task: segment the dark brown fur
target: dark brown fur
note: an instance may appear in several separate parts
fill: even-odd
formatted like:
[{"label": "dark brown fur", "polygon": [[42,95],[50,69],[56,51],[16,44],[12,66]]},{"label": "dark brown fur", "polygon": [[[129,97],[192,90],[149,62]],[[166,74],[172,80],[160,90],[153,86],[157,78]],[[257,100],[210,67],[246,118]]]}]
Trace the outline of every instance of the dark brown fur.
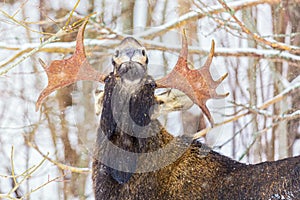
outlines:
[{"label": "dark brown fur", "polygon": [[[110,175],[105,172],[105,167],[95,159],[93,166],[93,176],[96,199],[126,199],[131,200],[146,199],[144,200],[153,199],[164,200],[173,199],[254,199],[300,199],[300,157],[290,158],[274,162],[266,162],[256,165],[245,165],[232,160],[213,151],[206,154],[207,148],[199,143],[193,143],[177,161],[157,171],[146,173],[134,174],[128,182],[124,184],[117,183]],[[161,137],[170,137],[163,128],[161,132]]]},{"label": "dark brown fur", "polygon": [[[182,137],[174,138],[168,133],[164,129],[157,120],[150,121],[151,109],[155,103],[154,94],[155,84],[151,77],[146,77],[140,89],[130,95],[119,93],[126,96],[121,97],[120,103],[129,102],[134,102],[131,106],[132,118],[142,126],[150,124],[153,132],[153,136],[146,138],[142,138],[134,137],[125,133],[121,128],[117,128],[116,124],[111,113],[111,106],[120,106],[120,112],[122,112],[121,105],[111,104],[111,95],[112,91],[118,84],[117,78],[112,74],[106,79],[104,102],[101,120],[96,147],[96,151],[93,166],[93,180],[95,196],[97,200],[116,200],[120,199],[133,200],[147,200],[156,199],[160,200],[179,199],[187,199],[191,200],[196,199],[300,199],[300,156],[273,162],[266,162],[255,165],[248,165],[240,163],[214,152],[204,145],[196,141],[190,142],[188,137]],[[167,160],[173,157],[179,158],[173,162],[164,167],[154,171],[142,173],[124,173],[110,168],[101,163],[98,159],[102,156],[110,156],[109,154],[105,155],[99,154],[99,149],[104,148],[103,137],[100,133],[102,133],[114,144],[128,151],[141,153],[155,151],[176,139],[176,141],[170,153],[161,155],[161,160]],[[133,161],[132,168],[134,170],[144,166],[155,165],[155,159],[151,161],[146,161],[142,154],[138,159]],[[119,159],[121,164],[126,161],[126,158],[116,158],[112,157],[112,159]],[[177,154],[183,149],[184,153],[180,156]],[[120,122],[126,124],[126,117]],[[140,113],[144,113],[140,117]]]}]

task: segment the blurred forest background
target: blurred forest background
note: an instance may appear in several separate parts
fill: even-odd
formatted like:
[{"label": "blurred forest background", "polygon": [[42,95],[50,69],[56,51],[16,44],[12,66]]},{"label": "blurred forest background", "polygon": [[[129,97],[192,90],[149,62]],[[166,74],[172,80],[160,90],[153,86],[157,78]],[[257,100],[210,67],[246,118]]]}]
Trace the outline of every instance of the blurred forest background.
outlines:
[{"label": "blurred forest background", "polygon": [[39,58],[48,64],[55,59],[62,59],[70,56],[74,50],[79,20],[90,16],[89,23],[85,32],[85,46],[89,62],[98,70],[107,74],[112,68],[110,63],[114,48],[126,35],[133,35],[148,49],[149,59],[149,73],[156,79],[169,72],[175,63],[180,51],[182,30],[186,28],[189,44],[191,67],[199,68],[207,58],[212,38],[216,43],[216,51],[211,72],[216,79],[228,71],[229,75],[220,88],[220,92],[230,92],[230,96],[223,100],[211,100],[208,105],[217,123],[216,127],[210,128],[205,118],[196,106],[187,111],[175,112],[161,117],[161,121],[172,134],[183,134],[186,127],[191,128],[196,132],[207,133],[200,139],[223,154],[246,163],[257,163],[262,161],[279,159],[300,154],[300,129],[299,125],[300,105],[300,0],[294,0],[180,0],[176,1],[166,0],[100,0],[70,1],[58,0],[54,1],[38,0],[1,0],[0,5],[0,176],[0,199],[93,199],[92,185],[90,169],[97,127],[99,120],[95,113],[93,94],[96,88],[102,88],[102,84],[90,82],[80,82],[51,94],[42,105],[39,111],[35,112],[35,103],[39,94],[47,84],[47,77],[39,62]]}]

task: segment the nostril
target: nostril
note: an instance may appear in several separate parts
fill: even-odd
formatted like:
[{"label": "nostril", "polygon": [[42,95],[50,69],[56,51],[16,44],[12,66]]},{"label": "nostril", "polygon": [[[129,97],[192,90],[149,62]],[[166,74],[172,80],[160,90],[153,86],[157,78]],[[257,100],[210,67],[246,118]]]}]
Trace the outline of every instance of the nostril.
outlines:
[{"label": "nostril", "polygon": [[120,66],[118,70],[119,73],[122,74],[127,72],[128,71],[128,67],[127,66],[123,64],[123,65]]},{"label": "nostril", "polygon": [[121,75],[128,72],[128,71],[132,69],[132,68],[131,64],[127,63],[123,63],[120,67],[119,65],[118,71],[120,75]]}]

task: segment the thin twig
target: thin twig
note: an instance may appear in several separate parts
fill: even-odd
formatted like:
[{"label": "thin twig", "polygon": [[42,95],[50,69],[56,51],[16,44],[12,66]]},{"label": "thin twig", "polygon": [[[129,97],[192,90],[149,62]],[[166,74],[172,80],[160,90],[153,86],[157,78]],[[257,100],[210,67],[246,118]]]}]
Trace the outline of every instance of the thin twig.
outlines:
[{"label": "thin twig", "polygon": [[56,177],[52,179],[51,179],[39,186],[35,188],[30,190],[30,192],[29,192],[24,195],[23,195],[21,199],[25,199],[31,194],[35,192],[49,184],[58,180],[63,177],[59,176],[57,177]]},{"label": "thin twig", "polygon": [[[0,194],[0,200],[1,198],[6,199],[18,199],[11,196],[11,194],[17,190],[23,182],[29,178],[36,170],[40,168],[46,159],[44,158],[38,165],[34,166],[31,167],[24,172],[20,175],[18,176],[14,176],[16,175],[12,173],[12,176],[6,176],[6,178],[11,178],[15,179],[17,177],[23,177],[23,178],[19,183],[15,182],[14,187],[6,194]],[[56,181],[57,180],[61,177],[57,177],[47,181],[47,182],[39,186],[34,189],[30,190],[30,192],[29,192],[20,198],[23,199],[24,199],[34,192],[35,192],[45,186],[52,182]],[[11,153],[11,158],[13,161],[13,153]],[[12,150],[13,152],[13,147]]]},{"label": "thin twig", "polygon": [[12,69],[25,60],[35,53],[37,52],[46,45],[56,40],[61,36],[67,33],[65,31],[61,29],[60,31],[59,31],[54,35],[44,42],[42,43],[37,47],[33,49],[32,50],[21,57],[20,57],[13,63],[9,65],[1,72],[0,71],[0,76],[3,75],[5,75],[8,71]]},{"label": "thin twig", "polygon": [[52,163],[58,167],[63,170],[67,170],[72,172],[75,173],[91,173],[91,169],[89,168],[82,168],[70,166],[66,165],[52,159],[47,155],[43,154],[40,149],[36,145],[32,143],[28,143],[28,145],[34,148],[39,154]]},{"label": "thin twig", "polygon": [[[216,48],[215,52],[215,56],[222,56],[229,57],[227,56],[240,57],[254,57],[267,59],[271,60],[282,61],[286,61],[293,66],[300,66],[300,56],[295,55],[287,52],[283,52],[278,50],[261,50],[253,48]],[[57,42],[46,45],[48,47],[40,47],[41,43],[31,43],[19,45],[11,45],[4,43],[0,43],[0,48],[11,50],[20,50],[19,52],[12,56],[1,62],[0,63],[0,68],[2,68],[13,61],[18,59],[20,56],[32,51],[36,48],[40,48],[36,51],[40,52],[65,53],[70,53],[74,50],[76,43],[74,42]],[[172,51],[176,52],[180,51],[181,47],[180,45],[170,45],[162,43],[149,40],[139,39],[148,50],[154,49],[164,51],[172,52]],[[85,39],[85,45],[87,53],[91,49],[95,50],[95,47],[100,47],[113,48],[120,42],[111,40]],[[190,45],[189,50],[189,54],[207,55],[209,53],[209,49],[204,49]],[[0,75],[4,73],[0,72]]]},{"label": "thin twig", "polygon": [[[265,102],[261,105],[257,107],[258,110],[262,110],[265,109],[271,105],[272,105],[284,99],[289,93],[294,91],[299,88],[300,88],[300,82],[295,82],[297,83],[293,83],[293,85],[289,87],[284,90],[279,94]],[[243,117],[251,113],[252,112],[248,110],[245,112],[240,114],[226,120],[220,123],[215,123],[214,127],[218,127],[238,120],[242,117]],[[276,120],[279,120],[276,122],[279,122],[285,120],[289,120],[296,119],[300,117],[300,111],[298,110],[291,114],[284,114],[280,116],[277,116]],[[195,133],[193,137],[195,139],[202,137],[203,137],[212,129],[211,127],[207,127],[199,132]]]},{"label": "thin twig", "polygon": [[11,157],[11,170],[12,178],[15,186],[16,185],[18,184],[16,178],[15,174],[14,159],[14,146],[12,146],[11,150],[11,154],[10,159]]},{"label": "thin twig", "polygon": [[262,134],[267,132],[270,129],[277,125],[278,125],[279,121],[275,123],[274,123],[267,127],[266,127],[263,129],[253,134],[254,136],[251,142],[246,149],[239,158],[238,160],[240,161],[241,160],[245,157],[243,156],[246,156],[252,147],[255,143],[258,137],[262,135]]},{"label": "thin twig", "polygon": [[264,38],[260,36],[256,33],[254,33],[247,28],[244,23],[239,20],[235,15],[236,10],[230,8],[224,0],[218,0],[218,1],[227,11],[236,22],[241,28],[243,32],[250,36],[258,42],[262,43],[275,49],[283,51],[288,51],[294,54],[300,54],[300,48],[295,46],[286,45],[286,44]]},{"label": "thin twig", "polygon": [[18,189],[23,182],[31,176],[32,176],[32,174],[40,168],[45,161],[46,160],[45,158],[39,163],[37,163],[39,164],[35,166],[29,171],[28,172],[19,183],[18,181],[17,184],[14,185],[14,188],[13,188],[9,191],[7,195],[9,196]]},{"label": "thin twig", "polygon": [[259,114],[257,115],[262,115],[262,116],[274,119],[274,121],[292,120],[299,118],[300,118],[300,110],[297,110],[292,113],[286,114],[274,115],[274,114],[263,109],[260,109],[254,106],[250,106],[242,104],[234,103],[236,106],[240,106],[252,113]]},{"label": "thin twig", "polygon": [[30,28],[30,27],[15,19],[14,16],[9,15],[9,14],[2,10],[0,10],[0,12],[16,24],[19,25],[20,25],[26,29],[31,31],[32,32],[33,32],[45,35],[53,35],[53,34],[45,32],[38,31]]},{"label": "thin twig", "polygon": [[75,10],[78,6],[80,2],[80,0],[77,0],[77,1],[72,10],[69,16],[65,25],[65,26],[69,26],[71,19]]},{"label": "thin twig", "polygon": [[[152,28],[139,34],[135,35],[137,37],[141,37],[145,38],[150,39],[154,37],[157,37],[171,30],[182,26],[190,22],[191,21],[205,17],[208,13],[211,15],[218,14],[223,12],[226,11],[223,7],[219,5],[215,5],[208,8],[204,14],[201,10],[197,10],[189,12],[181,16],[180,17],[165,23],[165,24]],[[244,0],[240,0],[238,1],[234,1],[227,4],[233,9],[236,10],[246,9],[244,8],[256,6],[260,4],[264,4],[267,3],[271,5],[273,4],[277,4],[281,2],[280,0],[248,0],[245,2]]]}]

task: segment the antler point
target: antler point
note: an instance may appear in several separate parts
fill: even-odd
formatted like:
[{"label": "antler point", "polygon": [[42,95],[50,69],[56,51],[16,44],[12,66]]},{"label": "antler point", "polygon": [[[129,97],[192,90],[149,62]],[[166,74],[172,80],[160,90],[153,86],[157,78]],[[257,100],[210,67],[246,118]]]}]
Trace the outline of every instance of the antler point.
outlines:
[{"label": "antler point", "polygon": [[211,43],[210,56],[212,53],[212,56],[214,56],[215,48],[215,42],[213,39]]},{"label": "antler point", "polygon": [[40,58],[38,59],[41,65],[44,69],[47,69],[47,66],[44,61]]},{"label": "antler point", "polygon": [[224,75],[220,77],[217,81],[214,81],[218,84],[220,84],[226,77],[227,79],[228,73],[225,73]]}]

